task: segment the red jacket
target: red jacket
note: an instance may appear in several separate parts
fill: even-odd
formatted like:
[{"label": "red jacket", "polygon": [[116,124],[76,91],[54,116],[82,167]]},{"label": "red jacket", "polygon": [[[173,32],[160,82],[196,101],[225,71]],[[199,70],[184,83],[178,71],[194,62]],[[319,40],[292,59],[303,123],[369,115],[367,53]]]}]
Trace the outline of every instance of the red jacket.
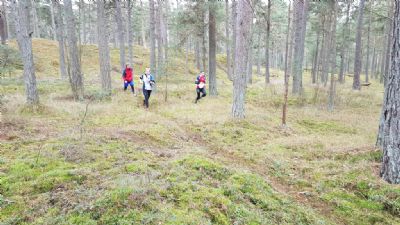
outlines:
[{"label": "red jacket", "polygon": [[123,73],[123,77],[124,81],[125,81],[129,82],[133,80],[133,69],[128,67],[126,67]]},{"label": "red jacket", "polygon": [[202,83],[206,84],[205,83],[206,81],[206,77],[203,75],[199,75],[197,78],[197,82],[198,80],[197,85],[196,87],[199,88],[199,84]]}]

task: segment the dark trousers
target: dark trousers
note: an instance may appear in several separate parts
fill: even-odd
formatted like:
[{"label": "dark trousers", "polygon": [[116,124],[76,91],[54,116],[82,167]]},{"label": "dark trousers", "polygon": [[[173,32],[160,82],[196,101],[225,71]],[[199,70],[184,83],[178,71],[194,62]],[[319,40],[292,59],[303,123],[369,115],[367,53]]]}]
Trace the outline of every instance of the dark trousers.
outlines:
[{"label": "dark trousers", "polygon": [[134,85],[133,81],[129,81],[131,82],[124,82],[124,91],[126,91],[128,86],[130,86],[133,94],[134,92],[135,94]]},{"label": "dark trousers", "polygon": [[[197,95],[196,102],[201,98],[206,96],[206,92],[205,88],[196,88]],[[200,94],[200,93],[202,93],[201,97]]]},{"label": "dark trousers", "polygon": [[149,106],[149,100],[152,90],[149,90],[143,89],[143,94],[145,99],[144,100],[144,104],[146,107],[147,109]]}]

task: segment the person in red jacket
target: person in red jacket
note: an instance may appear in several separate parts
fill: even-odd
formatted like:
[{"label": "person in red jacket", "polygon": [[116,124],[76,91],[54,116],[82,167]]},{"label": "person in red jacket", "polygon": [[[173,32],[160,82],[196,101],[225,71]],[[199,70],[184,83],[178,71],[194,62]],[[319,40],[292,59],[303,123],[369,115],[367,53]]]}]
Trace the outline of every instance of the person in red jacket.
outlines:
[{"label": "person in red jacket", "polygon": [[129,66],[131,65],[127,64],[123,72],[122,79],[123,77],[124,83],[124,91],[126,91],[127,87],[130,86],[133,94],[135,94],[134,86],[133,75],[133,69]]},{"label": "person in red jacket", "polygon": [[[200,72],[199,76],[197,77],[195,82],[196,86],[196,89],[197,97],[195,101],[196,104],[201,98],[206,96],[206,91],[205,86],[206,78],[204,74],[204,72]],[[200,93],[202,93],[201,97],[200,94]]]}]

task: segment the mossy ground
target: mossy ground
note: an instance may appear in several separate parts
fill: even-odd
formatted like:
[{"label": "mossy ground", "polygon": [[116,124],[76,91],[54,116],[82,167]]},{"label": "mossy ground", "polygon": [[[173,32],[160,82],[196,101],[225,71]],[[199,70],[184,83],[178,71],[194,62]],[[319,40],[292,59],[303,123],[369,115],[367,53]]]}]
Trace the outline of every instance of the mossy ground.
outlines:
[{"label": "mossy ground", "polygon": [[[33,41],[41,105],[37,109],[26,108],[21,71],[17,71],[9,78],[1,79],[2,108],[0,134],[0,223],[5,224],[400,224],[400,187],[383,182],[379,177],[380,151],[374,148],[383,91],[381,85],[375,81],[360,92],[352,92],[349,79],[345,85],[337,85],[335,112],[326,111],[327,88],[309,85],[309,74],[305,74],[305,93],[303,98],[289,97],[288,128],[281,128],[280,123],[282,96],[282,71],[273,70],[273,83],[265,87],[263,78],[254,75],[253,84],[248,85],[245,120],[235,121],[230,117],[232,84],[221,69],[217,71],[219,97],[208,97],[194,105],[194,89],[195,69],[190,55],[189,68],[185,67],[184,54],[172,52],[166,70],[168,74],[168,98],[165,102],[165,75],[158,78],[158,91],[151,98],[149,111],[143,109],[141,95],[134,97],[131,93],[122,91],[120,74],[113,72],[113,96],[109,99],[102,99],[98,74],[97,47],[84,45],[82,55],[86,94],[94,100],[88,105],[87,116],[82,120],[88,100],[81,102],[72,101],[68,82],[58,78],[57,43],[41,39]],[[135,46],[135,75],[148,64],[148,50]],[[112,65],[118,65],[118,51],[112,49]]]}]

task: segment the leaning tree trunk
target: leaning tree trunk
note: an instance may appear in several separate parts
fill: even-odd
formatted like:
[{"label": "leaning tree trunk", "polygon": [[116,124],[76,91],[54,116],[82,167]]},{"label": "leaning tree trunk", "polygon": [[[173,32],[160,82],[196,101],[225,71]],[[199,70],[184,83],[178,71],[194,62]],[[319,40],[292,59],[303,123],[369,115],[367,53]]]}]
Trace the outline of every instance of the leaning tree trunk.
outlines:
[{"label": "leaning tree trunk", "polygon": [[36,83],[35,70],[32,49],[32,43],[30,29],[29,30],[30,24],[28,18],[30,9],[30,5],[26,2],[31,0],[21,0],[17,2],[17,0],[12,0],[11,3],[15,28],[17,39],[18,44],[23,62],[24,72],[24,78],[25,86],[26,90],[27,104],[39,104],[39,98]]},{"label": "leaning tree trunk", "polygon": [[75,100],[83,100],[84,94],[83,80],[81,71],[81,67],[79,57],[79,52],[77,44],[76,30],[76,26],[74,17],[73,12],[71,0],[64,0],[65,13],[67,29],[67,39],[69,55],[68,54],[69,64],[69,78],[73,95]]},{"label": "leaning tree trunk", "polygon": [[362,65],[361,47],[362,47],[361,39],[362,35],[363,17],[364,8],[365,0],[360,0],[359,12],[357,24],[356,44],[355,55],[354,67],[353,88],[355,90],[360,90],[361,88],[360,80],[360,76]]},{"label": "leaning tree trunk", "polygon": [[68,77],[65,62],[65,52],[64,27],[62,15],[62,10],[60,2],[57,0],[52,0],[52,6],[53,10],[55,13],[55,21],[56,37],[58,42],[59,52],[59,64],[60,68],[61,79],[65,79]]},{"label": "leaning tree trunk", "polygon": [[230,41],[229,22],[229,1],[227,0],[225,0],[225,10],[226,14],[225,23],[225,31],[226,45],[226,49],[227,71],[227,75],[229,80],[232,80],[232,75],[231,60]]},{"label": "leaning tree trunk", "polygon": [[122,14],[121,5],[120,1],[114,1],[115,3],[115,16],[117,24],[117,26],[118,32],[117,30],[118,36],[119,47],[120,59],[120,64],[121,72],[125,67],[126,63],[125,58],[125,35],[123,22],[122,18]]},{"label": "leaning tree trunk", "polygon": [[107,23],[105,9],[105,5],[104,1],[97,1],[97,26],[98,38],[99,58],[100,70],[101,84],[103,92],[107,95],[111,95],[111,78],[110,74],[111,70],[110,61],[110,54],[109,50],[108,39],[109,35],[107,29]]},{"label": "leaning tree trunk", "polygon": [[242,0],[238,0],[237,3],[236,35],[236,40],[235,59],[234,63],[235,67],[234,71],[233,88],[233,95],[232,114],[234,118],[241,119],[245,117],[245,103],[246,81],[246,70],[247,66],[245,57],[248,56],[248,50],[250,42],[250,28],[252,21],[252,6],[250,5],[250,1]]},{"label": "leaning tree trunk", "polygon": [[[400,40],[397,38],[393,38],[391,58],[391,69],[388,75],[387,84],[385,88],[384,102],[382,112],[382,121],[383,119],[382,129],[380,129],[381,135],[383,137],[382,142],[383,156],[382,160],[381,177],[389,183],[400,184],[400,138],[399,134],[400,130],[400,108],[398,107],[400,104]],[[393,37],[400,37],[400,4],[397,0],[395,3],[395,11],[393,19]]]},{"label": "leaning tree trunk", "polygon": [[209,30],[208,28],[209,34],[209,64],[208,62],[209,70],[209,86],[210,96],[214,96],[218,95],[217,89],[216,72],[216,21],[216,13],[215,8],[216,6],[210,3],[209,4]]},{"label": "leaning tree trunk", "polygon": [[156,54],[155,52],[156,44],[155,29],[156,31],[155,24],[155,7],[154,0],[149,0],[149,10],[150,10],[149,14],[150,30],[149,34],[150,42],[150,67],[152,71],[156,72]]}]

